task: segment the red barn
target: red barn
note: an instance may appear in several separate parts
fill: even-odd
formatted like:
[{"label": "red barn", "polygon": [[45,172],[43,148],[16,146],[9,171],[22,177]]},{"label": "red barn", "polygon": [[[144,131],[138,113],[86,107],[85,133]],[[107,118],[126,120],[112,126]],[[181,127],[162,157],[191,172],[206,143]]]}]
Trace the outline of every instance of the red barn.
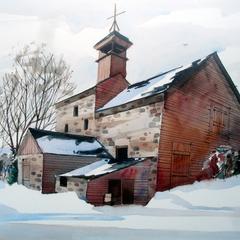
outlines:
[{"label": "red barn", "polygon": [[[96,137],[115,159],[115,170],[101,174],[86,176],[82,170],[78,170],[78,176],[62,169],[56,185],[56,191],[76,191],[80,197],[86,198],[88,202],[99,205],[104,203],[105,197],[114,196],[117,191],[121,199],[112,203],[125,203],[125,190],[129,184],[132,190],[127,190],[133,202],[145,204],[151,197],[154,191],[162,191],[183,184],[192,183],[202,168],[203,164],[209,153],[219,145],[223,144],[232,146],[236,150],[240,150],[240,96],[237,89],[220,60],[216,52],[185,66],[178,67],[130,85],[126,78],[127,52],[132,43],[127,37],[114,30],[105,37],[94,46],[99,53],[97,61],[98,69],[96,85],[56,104],[56,131],[73,133],[79,135]],[[136,175],[124,176],[127,171],[136,171]],[[146,164],[150,164],[147,168],[152,169],[146,175],[144,170]],[[56,155],[50,162],[58,164]],[[132,159],[149,159],[141,162]],[[111,169],[113,163],[105,164]],[[48,167],[43,169],[43,174],[48,171]],[[151,158],[157,160],[150,162]],[[77,167],[72,166],[72,170]]]}]

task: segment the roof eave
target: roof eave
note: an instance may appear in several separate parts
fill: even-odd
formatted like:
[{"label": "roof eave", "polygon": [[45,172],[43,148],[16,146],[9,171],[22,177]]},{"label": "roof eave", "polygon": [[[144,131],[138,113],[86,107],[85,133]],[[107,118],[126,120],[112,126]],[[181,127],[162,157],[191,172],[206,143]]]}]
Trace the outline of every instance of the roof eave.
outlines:
[{"label": "roof eave", "polygon": [[232,79],[228,73],[226,69],[220,59],[217,53],[218,52],[215,52],[212,54],[211,55],[215,60],[218,65],[224,76],[228,82],[238,101],[240,104],[240,94],[237,88]]},{"label": "roof eave", "polygon": [[104,116],[111,115],[117,113],[127,111],[136,108],[142,107],[152,103],[165,101],[164,100],[164,94],[166,90],[165,91],[148,96],[138,99],[122,104],[104,109],[100,109],[96,111],[96,118]]}]

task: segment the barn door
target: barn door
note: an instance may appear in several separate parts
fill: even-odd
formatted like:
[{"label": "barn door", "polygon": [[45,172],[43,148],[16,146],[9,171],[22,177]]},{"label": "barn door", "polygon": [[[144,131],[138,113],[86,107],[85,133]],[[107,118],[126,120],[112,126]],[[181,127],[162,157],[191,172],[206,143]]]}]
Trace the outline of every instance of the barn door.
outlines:
[{"label": "barn door", "polygon": [[24,185],[28,187],[29,187],[30,181],[30,163],[29,159],[23,159],[22,164],[22,175],[23,183],[22,181],[23,185]]},{"label": "barn door", "polygon": [[123,180],[122,185],[122,203],[125,204],[133,204],[134,202],[134,180]]},{"label": "barn door", "polygon": [[111,204],[114,205],[121,204],[121,197],[122,193],[121,184],[121,180],[109,180],[108,191],[110,194],[111,192]]},{"label": "barn door", "polygon": [[190,149],[191,145],[189,144],[177,143],[173,143],[172,159],[171,170],[171,187],[174,187],[180,185],[186,184],[189,182],[190,164]]}]

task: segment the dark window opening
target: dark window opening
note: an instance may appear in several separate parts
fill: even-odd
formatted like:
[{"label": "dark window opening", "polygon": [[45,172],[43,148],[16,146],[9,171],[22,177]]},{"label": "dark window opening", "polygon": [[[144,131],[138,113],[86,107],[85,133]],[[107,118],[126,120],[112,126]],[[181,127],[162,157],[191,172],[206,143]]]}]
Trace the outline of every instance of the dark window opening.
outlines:
[{"label": "dark window opening", "polygon": [[133,204],[134,202],[134,180],[130,180],[127,179],[123,180],[122,185],[122,204]]},{"label": "dark window opening", "polygon": [[128,147],[126,146],[124,147],[117,147],[116,150],[116,158],[118,162],[120,162],[128,159]]},{"label": "dark window opening", "polygon": [[67,177],[60,177],[60,186],[65,187],[67,187]]},{"label": "dark window opening", "polygon": [[84,119],[84,130],[87,130],[89,126],[89,120],[88,119]]},{"label": "dark window opening", "polygon": [[101,51],[102,52],[106,54],[112,52],[117,53],[115,54],[119,54],[127,50],[122,46],[118,44],[114,43],[110,43],[112,44],[109,44],[102,48]]},{"label": "dark window opening", "polygon": [[111,205],[121,204],[121,194],[122,196],[121,187],[121,180],[111,180],[113,179],[109,180],[108,188],[108,192],[111,193]]},{"label": "dark window opening", "polygon": [[74,106],[73,111],[73,116],[78,116],[78,106]]},{"label": "dark window opening", "polygon": [[65,124],[64,128],[64,132],[67,133],[69,130],[68,124]]},{"label": "dark window opening", "polygon": [[124,204],[133,204],[134,202],[134,180],[132,179],[122,179],[124,180],[116,179],[109,179],[108,188],[108,193],[112,194],[111,195],[111,202],[110,200],[111,205]]}]

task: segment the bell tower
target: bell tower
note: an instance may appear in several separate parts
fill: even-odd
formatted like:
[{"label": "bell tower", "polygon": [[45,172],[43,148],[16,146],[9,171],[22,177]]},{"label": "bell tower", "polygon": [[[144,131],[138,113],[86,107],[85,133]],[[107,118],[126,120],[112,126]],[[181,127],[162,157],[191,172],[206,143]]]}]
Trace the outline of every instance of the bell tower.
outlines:
[{"label": "bell tower", "polygon": [[127,49],[133,44],[127,38],[118,32],[117,31],[113,31],[104,38],[94,46],[95,49],[99,51],[99,53],[98,60],[96,61],[98,64],[98,71],[97,82],[100,82],[110,77],[112,77],[116,75],[116,74],[120,74],[125,78],[127,73],[126,72],[127,53]]},{"label": "bell tower", "polygon": [[98,63],[98,69],[96,91],[96,109],[100,108],[103,106],[114,97],[129,85],[129,84],[125,78],[127,74],[126,68],[127,58],[127,50],[133,43],[126,37],[119,33],[119,29],[120,30],[116,21],[116,17],[124,12],[116,14],[116,4],[114,10],[114,15],[109,18],[114,18],[113,23],[110,29],[110,33],[105,37],[97,43],[96,43],[94,47],[98,52],[98,58],[96,62]]}]

